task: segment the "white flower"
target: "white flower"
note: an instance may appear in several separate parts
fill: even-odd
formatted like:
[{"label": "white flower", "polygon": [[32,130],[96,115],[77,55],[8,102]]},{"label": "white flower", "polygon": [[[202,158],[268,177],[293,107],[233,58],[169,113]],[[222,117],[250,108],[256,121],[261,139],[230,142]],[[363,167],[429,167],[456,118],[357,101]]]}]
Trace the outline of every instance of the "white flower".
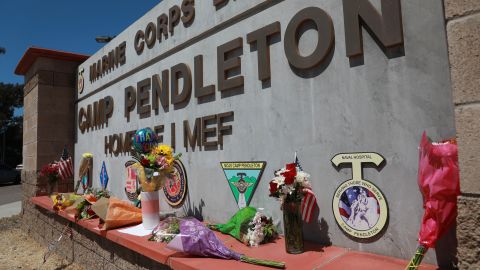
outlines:
[{"label": "white flower", "polygon": [[296,177],[296,181],[300,183],[301,183],[305,182],[309,180],[310,176],[309,174],[304,172],[305,171],[299,171],[298,173],[297,171]]},{"label": "white flower", "polygon": [[262,218],[263,215],[259,212],[258,211],[250,223],[251,226],[253,226],[253,229],[249,228],[247,233],[246,240],[248,241],[248,245],[251,246],[259,246],[259,245],[264,239],[263,229]]},{"label": "white flower", "polygon": [[275,177],[271,180],[279,186],[283,185],[285,180],[285,177],[281,176],[276,176],[278,177]]},{"label": "white flower", "polygon": [[293,185],[285,185],[281,187],[281,193],[285,195],[285,196],[291,194],[292,194],[292,193],[295,189]]},{"label": "white flower", "polygon": [[286,172],[287,171],[285,167],[284,167],[280,169],[276,171],[275,171],[274,175],[277,176],[281,176],[281,174]]},{"label": "white flower", "polygon": [[299,183],[303,188],[311,188],[311,185],[309,179],[310,179],[310,175],[307,173],[303,171],[298,171],[296,176],[295,178],[295,182]]}]

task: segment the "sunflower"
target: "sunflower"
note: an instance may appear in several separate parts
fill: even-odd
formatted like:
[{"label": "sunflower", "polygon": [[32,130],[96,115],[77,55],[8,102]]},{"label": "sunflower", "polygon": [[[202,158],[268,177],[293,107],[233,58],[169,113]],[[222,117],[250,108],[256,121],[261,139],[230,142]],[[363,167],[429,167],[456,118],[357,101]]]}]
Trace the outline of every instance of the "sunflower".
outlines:
[{"label": "sunflower", "polygon": [[172,158],[172,153],[173,151],[171,147],[167,145],[163,144],[161,145],[159,145],[152,150],[154,151],[152,151],[154,155],[159,155],[164,156],[168,159]]}]

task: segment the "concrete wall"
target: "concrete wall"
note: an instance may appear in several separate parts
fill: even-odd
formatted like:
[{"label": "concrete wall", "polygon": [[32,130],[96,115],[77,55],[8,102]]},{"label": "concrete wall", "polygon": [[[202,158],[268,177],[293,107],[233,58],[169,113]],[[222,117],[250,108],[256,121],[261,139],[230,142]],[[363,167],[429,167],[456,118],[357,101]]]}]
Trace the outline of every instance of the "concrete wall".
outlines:
[{"label": "concrete wall", "polygon": [[480,269],[480,233],[478,229],[480,217],[480,171],[478,167],[480,163],[480,135],[480,87],[480,2],[473,0],[445,0],[445,14],[447,21],[447,28],[448,44],[455,109],[455,116],[459,149],[459,157],[462,195],[458,200],[459,212],[457,220],[458,253],[460,269]]},{"label": "concrete wall", "polygon": [[[82,152],[94,153],[94,185],[98,187],[101,164],[105,160],[110,179],[109,189],[117,196],[124,198],[124,163],[131,158],[123,155],[118,157],[104,155],[104,136],[162,124],[166,125],[165,142],[170,143],[170,123],[175,122],[177,126],[177,152],[183,153],[182,159],[187,169],[190,201],[179,211],[201,214],[207,220],[224,222],[238,210],[219,163],[223,161],[266,160],[268,165],[251,203],[254,207],[262,207],[277,220],[281,219],[280,204],[268,196],[268,182],[275,170],[293,161],[293,153],[297,151],[304,169],[312,175],[313,189],[317,196],[320,212],[312,224],[306,226],[306,236],[308,240],[409,259],[416,247],[416,240],[422,214],[422,201],[417,184],[418,143],[424,129],[434,140],[455,136],[454,120],[443,5],[437,0],[401,1],[402,8],[405,57],[388,59],[367,32],[363,29],[364,51],[364,65],[351,67],[345,53],[345,38],[342,1],[334,0],[319,1],[309,0],[284,1],[232,1],[218,12],[208,3],[197,4],[195,22],[188,28],[178,27],[174,36],[138,57],[132,47],[135,33],[179,1],[165,0],[123,32],[83,64],[86,75],[85,91],[79,96],[78,109],[109,95],[115,99],[115,109],[108,128],[96,130],[82,134],[77,130],[78,139],[75,148],[75,165],[79,162]],[[133,112],[129,124],[124,117],[124,89],[179,63],[186,63],[193,69],[193,57],[199,54],[204,54],[205,84],[216,84],[216,47],[238,37],[243,37],[242,73],[245,77],[245,86],[242,94],[222,98],[218,91],[214,101],[199,104],[193,96],[186,108],[175,110],[171,105],[169,111],[142,120]],[[386,165],[382,170],[364,169],[364,177],[377,185],[386,196],[390,210],[389,224],[382,237],[372,243],[360,243],[352,240],[342,233],[333,218],[331,203],[335,189],[350,177],[350,169],[335,170],[329,160],[339,152],[371,151],[381,153],[386,159]],[[309,74],[295,73],[290,67],[284,53],[283,36],[289,21],[299,10],[310,6],[321,7],[332,17],[335,31],[335,47],[330,61],[324,68]],[[182,122],[187,119],[192,126],[195,118],[234,110],[233,135],[225,137],[224,150],[186,152],[183,146]],[[271,46],[272,75],[270,84],[262,85],[257,76],[257,53],[245,42],[246,34],[276,21],[280,21],[282,37]],[[88,81],[88,67],[123,41],[127,41],[127,63],[92,84]],[[155,60],[157,56],[240,13],[245,15],[237,22],[206,38],[201,38],[171,55]],[[316,31],[307,30],[300,41],[301,51],[306,55],[315,45]],[[249,8],[263,2],[273,3],[267,10]],[[429,251],[425,262],[436,262],[435,254]],[[142,69],[126,73],[148,62]],[[171,211],[163,201],[162,210]],[[97,94],[86,96],[98,89]],[[379,1],[372,1],[379,7]]]}]

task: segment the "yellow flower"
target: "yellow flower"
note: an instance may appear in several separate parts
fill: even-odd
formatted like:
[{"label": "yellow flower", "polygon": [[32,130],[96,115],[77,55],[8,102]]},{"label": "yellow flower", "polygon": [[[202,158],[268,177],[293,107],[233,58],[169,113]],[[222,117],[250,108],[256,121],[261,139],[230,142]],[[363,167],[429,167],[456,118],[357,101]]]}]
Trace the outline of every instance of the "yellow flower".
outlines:
[{"label": "yellow flower", "polygon": [[172,153],[173,151],[171,147],[167,145],[163,144],[156,147],[155,147],[153,151],[154,155],[159,155],[164,156],[168,159],[172,157]]},{"label": "yellow flower", "polygon": [[171,156],[169,157],[168,158],[167,156],[166,161],[169,166],[173,166],[172,165],[174,161],[174,158]]}]

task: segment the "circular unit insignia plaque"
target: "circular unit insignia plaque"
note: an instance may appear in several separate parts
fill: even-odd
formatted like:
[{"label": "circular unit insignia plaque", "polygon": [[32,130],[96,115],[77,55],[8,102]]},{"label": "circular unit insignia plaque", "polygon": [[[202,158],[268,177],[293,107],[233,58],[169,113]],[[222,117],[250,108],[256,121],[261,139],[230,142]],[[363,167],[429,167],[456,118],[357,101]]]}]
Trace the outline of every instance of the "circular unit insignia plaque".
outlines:
[{"label": "circular unit insignia plaque", "polygon": [[82,94],[84,89],[84,70],[82,67],[79,71],[78,76],[78,86],[77,84],[78,91],[81,95]]},{"label": "circular unit insignia plaque", "polygon": [[341,184],[335,192],[332,206],[335,219],[343,231],[352,237],[365,239],[373,237],[382,231],[387,222],[388,210],[386,200],[382,192],[371,182],[364,180],[350,180]]},{"label": "circular unit insignia plaque", "polygon": [[184,166],[180,160],[175,160],[173,166],[175,171],[171,175],[171,177],[167,177],[163,190],[168,203],[170,205],[174,207],[179,207],[183,202],[185,198],[187,191],[187,178],[186,171]]},{"label": "circular unit insignia plaque", "polygon": [[372,152],[365,152],[361,153],[344,153],[338,154],[331,159],[334,166],[338,167],[342,164],[351,164],[352,168],[352,179],[342,183],[335,191],[332,206],[335,219],[341,229],[347,234],[355,238],[364,239],[371,238],[381,233],[387,223],[388,215],[388,209],[386,199],[380,189],[372,183],[362,178],[362,165],[365,163],[371,163],[379,167],[385,160],[380,154]]}]

